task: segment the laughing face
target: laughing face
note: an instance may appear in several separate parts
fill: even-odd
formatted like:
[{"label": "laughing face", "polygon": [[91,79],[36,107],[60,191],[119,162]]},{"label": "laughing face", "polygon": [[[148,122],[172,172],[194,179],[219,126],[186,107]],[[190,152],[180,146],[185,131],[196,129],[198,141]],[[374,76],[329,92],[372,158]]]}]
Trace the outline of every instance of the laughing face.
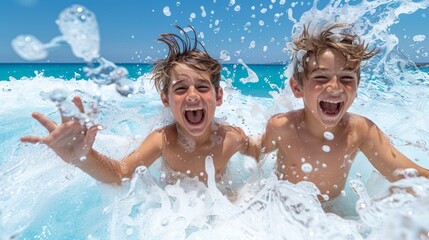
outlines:
[{"label": "laughing face", "polygon": [[347,65],[347,61],[343,55],[337,51],[332,49],[325,49],[316,60],[314,56],[309,57],[309,69],[307,77],[303,81],[301,86],[295,79],[291,79],[290,83],[295,96],[303,99],[305,107],[305,116],[310,124],[321,124],[325,127],[333,127],[338,124],[356,97],[357,88],[359,84],[359,79],[356,70]]},{"label": "laughing face", "polygon": [[214,87],[210,80],[210,74],[206,72],[198,71],[184,64],[178,64],[171,69],[170,74],[171,81],[168,87],[168,94],[161,93],[161,98],[164,105],[169,107],[176,122],[181,131],[195,137],[200,137],[205,135],[210,136],[210,126],[213,119],[216,107],[222,104],[223,91],[220,87],[217,95]]}]

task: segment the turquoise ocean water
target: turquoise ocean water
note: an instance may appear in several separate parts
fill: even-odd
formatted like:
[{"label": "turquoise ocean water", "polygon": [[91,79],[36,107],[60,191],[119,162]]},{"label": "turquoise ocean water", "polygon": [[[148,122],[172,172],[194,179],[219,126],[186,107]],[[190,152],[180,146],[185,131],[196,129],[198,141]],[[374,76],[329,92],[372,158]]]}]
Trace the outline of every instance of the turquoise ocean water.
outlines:
[{"label": "turquoise ocean water", "polygon": [[[165,182],[165,174],[174,174],[163,168],[160,160],[118,188],[99,183],[75,167],[66,164],[44,145],[19,143],[19,137],[25,135],[47,135],[46,130],[31,118],[31,113],[37,110],[57,122],[61,121],[56,103],[50,100],[53,91],[67,97],[68,101],[75,95],[81,96],[87,109],[96,101],[99,103],[98,114],[94,121],[104,127],[97,135],[94,148],[114,159],[121,159],[133,151],[149,132],[166,123],[171,117],[150,82],[150,64],[119,64],[128,70],[134,94],[124,97],[117,93],[114,85],[99,86],[86,78],[84,71],[85,64],[69,64],[41,63],[10,64],[2,63],[0,70],[0,239],[51,239],[55,240],[82,239],[92,240],[117,239],[250,239],[254,240],[269,239],[364,239],[368,240],[389,239],[429,239],[429,179],[412,177],[388,184],[374,169],[365,156],[357,154],[344,190],[339,198],[332,200],[333,213],[327,214],[311,192],[313,188],[305,181],[295,184],[277,180],[272,174],[275,158],[275,152],[256,164],[254,160],[239,154],[232,157],[222,180],[218,185],[214,184],[214,176],[209,173],[210,161],[206,161],[208,185],[185,179],[171,186]],[[403,14],[412,14],[427,8],[429,2],[408,0],[392,1],[332,1],[320,10],[318,1],[313,1],[313,7],[301,15],[298,9],[273,8],[277,12],[284,13],[283,19],[293,21],[293,29],[286,29],[279,23],[281,31],[298,30],[306,23],[341,22],[353,23],[366,42],[373,44],[381,50],[379,54],[365,63],[357,97],[349,110],[354,113],[366,116],[378,125],[397,148],[411,159],[429,169],[429,67],[419,68],[397,49],[398,40],[413,37],[404,29],[404,36],[395,36],[391,30]],[[274,114],[301,108],[301,99],[294,98],[286,82],[290,72],[286,65],[250,65],[238,64],[224,64],[222,85],[224,92],[223,105],[217,108],[215,116],[217,121],[239,126],[252,137],[258,138],[264,130],[267,119]],[[78,34],[69,35],[61,31],[68,44],[81,50],[98,48],[98,41],[73,41]],[[66,31],[84,30],[85,36],[99,30],[94,18],[85,18],[87,25],[79,27],[66,24]],[[251,39],[260,44],[255,26],[265,28],[278,26],[267,22],[262,25],[258,18],[247,17],[252,28]],[[21,49],[25,56],[33,55],[35,50],[50,50],[54,44],[32,45],[34,38]],[[233,10],[228,13],[216,11],[210,20],[219,19],[226,21]],[[230,202],[219,189],[227,189],[238,197],[234,203]],[[414,48],[415,53],[425,55],[427,50]],[[211,24],[208,30],[202,25],[200,31],[213,31]],[[81,59],[83,51],[73,51]],[[299,3],[293,1],[290,5],[299,7]],[[220,34],[230,35],[223,28]],[[425,37],[420,35],[415,40],[419,41]],[[242,25],[233,28],[241,31]],[[292,31],[291,37],[300,31]],[[415,42],[410,47],[420,46]],[[287,1],[277,1],[282,5]]]},{"label": "turquoise ocean water", "polygon": [[[281,188],[269,179],[273,164],[272,159],[268,159],[260,166],[263,176],[260,185],[267,186],[260,192],[269,192],[274,188],[298,203],[289,207],[296,209],[298,205],[306,210],[294,215],[274,203],[275,208],[259,208],[249,204],[245,197],[259,197],[258,193],[242,192],[244,207],[232,206],[218,197],[219,201],[211,202],[204,198],[192,198],[192,193],[185,193],[182,188],[171,187],[165,191],[160,190],[150,181],[159,182],[162,175],[159,165],[155,163],[150,173],[152,177],[144,176],[142,182],[137,182],[134,190],[129,186],[117,189],[98,183],[78,169],[65,164],[43,145],[26,145],[19,143],[19,136],[31,134],[46,135],[45,130],[30,117],[32,111],[40,111],[58,122],[59,118],[56,106],[46,95],[51,91],[58,88],[68,91],[69,96],[80,95],[89,106],[95,91],[101,90],[102,101],[97,121],[106,128],[97,136],[96,148],[115,159],[120,159],[125,156],[154,128],[168,118],[157,93],[150,84],[150,65],[132,64],[121,64],[129,71],[129,78],[136,85],[137,93],[128,97],[122,97],[110,86],[105,86],[100,89],[84,76],[84,64],[0,64],[0,144],[0,239],[171,239],[173,233],[188,239],[227,239],[238,238],[261,239],[289,235],[278,224],[279,220],[289,224],[287,229],[322,234],[319,239],[331,239],[336,236],[340,239],[381,239],[389,231],[391,224],[399,224],[404,219],[410,222],[413,229],[398,227],[399,231],[428,233],[427,225],[418,225],[427,221],[427,197],[419,199],[395,195],[377,200],[386,189],[383,182],[372,174],[372,167],[364,156],[358,155],[353,166],[348,183],[359,173],[370,197],[358,196],[348,187],[345,192],[343,215],[325,215],[319,207],[310,204],[311,198],[298,187],[283,184]],[[427,106],[429,99],[428,68],[411,68],[399,71],[399,80],[390,82],[388,78],[369,76],[364,72],[358,95],[350,111],[366,116],[378,124],[401,151],[424,167],[429,167],[429,114]],[[225,64],[223,71],[224,103],[216,112],[217,119],[242,127],[249,135],[256,136],[262,133],[267,119],[273,114],[299,108],[303,105],[289,92],[284,65],[255,65]],[[238,189],[246,185],[253,168],[250,160],[236,155],[231,161],[225,182]],[[422,189],[422,195],[429,192],[427,181],[411,180],[397,185]],[[372,207],[360,217],[356,212],[355,206],[362,201]],[[201,195],[215,196],[217,192],[210,188]],[[254,219],[263,219],[269,225],[262,225],[253,223]],[[403,208],[385,204],[390,201],[398,201]],[[408,215],[406,209],[416,210],[420,214]],[[301,225],[303,217],[309,221],[310,225]],[[249,78],[254,72],[258,78]],[[367,228],[376,221],[376,227]],[[240,211],[233,216],[229,213]]]},{"label": "turquoise ocean water", "polygon": [[[84,70],[85,64],[77,63],[51,63],[47,64],[41,63],[23,63],[13,64],[0,63],[0,81],[7,81],[32,78],[38,74],[43,73],[43,76],[48,77],[52,77],[62,79],[66,81],[73,79],[78,80],[87,80]],[[225,64],[222,74],[225,78],[238,79],[232,83],[245,94],[256,96],[269,97],[268,92],[275,86],[283,88],[285,78],[283,74],[285,67],[284,65],[265,65],[261,64],[251,65],[253,64],[247,65],[259,76],[259,81],[255,83],[249,83],[245,84],[238,80],[249,75],[247,74],[246,68],[239,64]],[[129,73],[128,78],[134,81],[145,74],[150,72],[152,64],[136,64],[130,63],[128,64],[118,64],[118,65],[126,68]]]}]

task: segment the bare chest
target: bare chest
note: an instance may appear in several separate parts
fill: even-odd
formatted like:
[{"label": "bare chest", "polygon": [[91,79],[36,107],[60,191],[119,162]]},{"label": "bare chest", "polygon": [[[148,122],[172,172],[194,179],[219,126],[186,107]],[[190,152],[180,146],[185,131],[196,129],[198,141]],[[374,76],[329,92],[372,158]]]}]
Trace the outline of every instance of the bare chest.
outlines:
[{"label": "bare chest", "polygon": [[184,175],[192,178],[196,176],[202,181],[205,182],[207,181],[206,163],[206,158],[212,158],[215,170],[216,179],[218,178],[223,174],[225,167],[227,163],[223,155],[222,149],[215,147],[208,150],[204,148],[197,148],[189,150],[185,150],[179,146],[177,147],[171,147],[165,150],[163,156],[164,160],[169,168],[175,173],[180,175]]},{"label": "bare chest", "polygon": [[286,141],[280,145],[277,154],[277,164],[276,168],[279,178],[293,182],[308,181],[312,182],[318,187],[322,194],[327,194],[331,196],[337,196],[343,188],[354,159],[357,153],[357,149],[354,145],[353,140],[346,136],[342,138],[338,137],[334,142],[334,139],[318,139],[291,137]]}]

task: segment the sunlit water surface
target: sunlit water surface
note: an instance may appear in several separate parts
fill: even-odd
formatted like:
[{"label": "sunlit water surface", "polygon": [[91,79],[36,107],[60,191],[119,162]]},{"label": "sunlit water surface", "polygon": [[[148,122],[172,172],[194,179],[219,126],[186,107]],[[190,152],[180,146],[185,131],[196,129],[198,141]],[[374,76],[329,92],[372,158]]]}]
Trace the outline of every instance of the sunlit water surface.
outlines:
[{"label": "sunlit water surface", "polygon": [[[120,96],[114,84],[102,87],[82,76],[71,66],[57,66],[72,73],[67,76],[39,72],[22,75],[11,74],[0,82],[0,116],[2,120],[0,157],[0,239],[251,239],[429,239],[429,183],[427,179],[412,176],[394,183],[388,183],[376,173],[363,155],[357,155],[343,195],[334,201],[332,213],[326,213],[317,199],[318,192],[311,183],[303,182],[295,184],[277,180],[272,171],[274,165],[275,152],[257,164],[252,159],[237,154],[231,160],[222,182],[214,183],[211,158],[205,160],[209,180],[207,186],[191,179],[184,179],[172,185],[165,182],[171,173],[163,167],[160,160],[148,169],[144,167],[138,168],[134,178],[117,187],[101,184],[74,167],[64,163],[44,145],[26,145],[19,143],[19,136],[31,134],[44,135],[46,131],[29,117],[33,111],[42,112],[59,122],[56,104],[52,102],[52,90],[61,89],[70,97],[79,94],[87,105],[96,101],[99,105],[99,115],[93,120],[106,128],[98,134],[94,148],[113,158],[120,159],[128,155],[149,132],[171,121],[170,113],[162,105],[158,95],[149,80],[146,66],[137,74],[128,69],[135,93],[127,97]],[[428,70],[424,68],[418,69],[413,63],[387,50],[368,64],[363,71],[358,96],[349,111],[368,117],[381,127],[398,149],[422,166],[429,168],[429,110],[426,105],[429,100]],[[226,65],[223,72],[224,104],[216,111],[216,121],[240,126],[250,135],[257,138],[263,131],[267,119],[273,114],[299,108],[303,106],[284,85],[290,70],[279,66],[253,66],[240,62],[234,65]],[[364,2],[360,5],[352,7],[358,23],[366,38],[387,49],[394,46],[394,37],[385,32],[372,32],[374,28],[383,29],[394,23],[395,17],[387,15],[394,10],[414,12],[416,4],[427,8],[428,2],[401,1],[397,7],[385,8],[385,1]],[[304,14],[296,24],[296,29],[310,18],[319,15],[341,18],[344,7],[334,4],[320,11],[315,8]],[[367,21],[368,15],[374,7],[379,10],[384,20]],[[225,190],[236,197],[234,202],[224,196]],[[255,72],[259,79],[253,78]]]}]

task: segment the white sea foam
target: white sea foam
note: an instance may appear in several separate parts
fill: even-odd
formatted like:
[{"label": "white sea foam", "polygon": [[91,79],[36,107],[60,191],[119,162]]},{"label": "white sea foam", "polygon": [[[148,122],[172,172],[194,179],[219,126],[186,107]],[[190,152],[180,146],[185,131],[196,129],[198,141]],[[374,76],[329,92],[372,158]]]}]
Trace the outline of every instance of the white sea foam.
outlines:
[{"label": "white sea foam", "polygon": [[[71,236],[90,239],[233,239],[394,239],[398,236],[408,239],[428,238],[429,180],[412,177],[390,184],[377,174],[370,175],[371,169],[366,158],[358,154],[348,181],[356,194],[348,186],[340,198],[331,200],[331,206],[322,206],[316,198],[320,194],[313,184],[306,182],[295,184],[277,180],[272,173],[276,154],[270,155],[255,167],[252,159],[237,154],[231,160],[224,177],[220,183],[215,183],[211,159],[206,159],[208,186],[192,179],[184,178],[174,184],[167,184],[169,171],[158,161],[147,169],[141,167],[133,179],[125,182],[123,187],[113,187],[97,183],[79,170],[64,163],[43,145],[23,145],[17,143],[19,136],[30,134],[45,135],[46,131],[29,117],[32,111],[41,111],[58,122],[55,104],[49,101],[49,92],[59,88],[69,92],[68,100],[75,94],[82,96],[86,105],[94,101],[100,86],[92,81],[63,80],[38,74],[27,78],[0,83],[1,119],[6,119],[0,131],[2,138],[0,181],[0,239],[10,239],[20,235],[47,239],[59,232],[61,236]],[[400,150],[423,166],[428,167],[429,111],[426,105],[429,96],[427,74],[419,72],[406,61],[394,54],[396,39],[384,30],[394,24],[400,13],[409,13],[428,6],[428,1],[395,1],[397,8],[390,9],[391,1],[364,1],[354,6],[341,6],[335,0],[320,10],[315,7],[296,21],[291,8],[288,13],[290,21],[297,22],[293,32],[300,30],[303,22],[316,19],[327,19],[331,15],[334,19],[355,21],[366,40],[380,45],[385,50],[374,67],[363,71],[359,95],[350,111],[365,115],[381,126]],[[129,154],[151,130],[172,121],[146,75],[135,81],[136,93],[126,98],[119,95],[113,85],[102,85],[99,114],[95,120],[106,128],[98,134],[94,147],[112,158],[119,159]],[[302,103],[293,98],[289,88],[275,90],[270,93],[273,98],[261,98],[244,95],[231,86],[231,79],[222,80],[225,102],[216,113],[217,120],[240,126],[248,133],[257,136],[263,132],[266,120],[273,114],[302,107]],[[381,10],[380,20],[368,20],[375,6]],[[339,215],[323,212],[330,207]],[[309,165],[303,165],[305,171],[312,171]],[[170,11],[164,9],[164,14],[169,17]],[[254,72],[246,65],[250,76]],[[290,68],[284,75],[290,77]],[[230,1],[230,6],[235,5],[235,1]]]}]

